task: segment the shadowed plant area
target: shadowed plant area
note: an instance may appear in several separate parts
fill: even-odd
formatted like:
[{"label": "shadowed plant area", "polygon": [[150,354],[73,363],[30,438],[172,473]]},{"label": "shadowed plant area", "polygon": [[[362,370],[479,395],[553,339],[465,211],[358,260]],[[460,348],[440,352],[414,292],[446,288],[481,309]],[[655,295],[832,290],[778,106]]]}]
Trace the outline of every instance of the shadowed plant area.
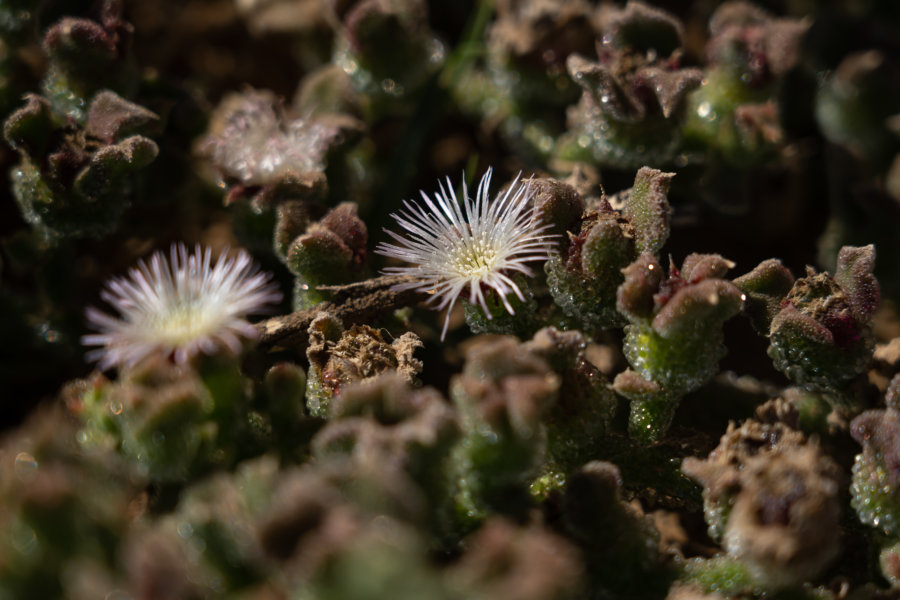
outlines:
[{"label": "shadowed plant area", "polygon": [[588,0],[1,0],[0,5],[0,187],[0,373],[0,599],[123,600],[880,600],[900,597],[900,9],[895,0],[797,2]]}]

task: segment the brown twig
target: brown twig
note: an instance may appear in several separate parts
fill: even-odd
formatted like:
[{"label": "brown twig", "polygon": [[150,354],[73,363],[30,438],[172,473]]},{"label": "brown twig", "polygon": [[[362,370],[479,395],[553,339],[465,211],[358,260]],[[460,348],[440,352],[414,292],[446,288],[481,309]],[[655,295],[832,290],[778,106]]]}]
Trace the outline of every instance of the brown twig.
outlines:
[{"label": "brown twig", "polygon": [[320,286],[316,290],[330,292],[333,296],[331,300],[322,302],[311,308],[271,318],[255,325],[259,334],[258,347],[263,349],[282,348],[307,343],[309,325],[319,312],[328,312],[341,320],[345,327],[369,322],[398,309],[427,299],[428,293],[416,290],[397,290],[391,289],[400,284],[415,281],[412,276],[386,275],[359,282],[344,285]]}]

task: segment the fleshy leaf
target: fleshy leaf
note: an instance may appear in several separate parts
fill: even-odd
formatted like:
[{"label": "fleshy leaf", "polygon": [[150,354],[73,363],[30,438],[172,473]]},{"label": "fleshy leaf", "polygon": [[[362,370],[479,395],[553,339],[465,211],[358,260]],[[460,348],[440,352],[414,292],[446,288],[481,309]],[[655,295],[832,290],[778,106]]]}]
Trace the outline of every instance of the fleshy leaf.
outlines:
[{"label": "fleshy leaf", "polygon": [[4,137],[12,147],[26,152],[32,156],[40,156],[43,152],[53,127],[53,119],[49,102],[43,98],[34,94],[27,94],[25,98],[26,104],[11,114],[7,119],[4,125]]},{"label": "fleshy leaf", "polygon": [[746,294],[745,310],[756,330],[765,335],[769,332],[771,321],[780,309],[782,300],[787,296],[794,284],[794,277],[786,267],[778,259],[769,259],[762,262],[750,272],[734,280],[734,284]]},{"label": "fleshy leaf", "polygon": [[624,9],[615,11],[609,20],[602,43],[617,48],[631,48],[639,52],[654,51],[661,56],[668,56],[682,46],[683,27],[679,20],[668,13],[643,2],[633,0],[629,0]]},{"label": "fleshy leaf", "polygon": [[103,147],[92,156],[89,164],[77,177],[74,182],[75,190],[88,197],[97,197],[107,193],[111,188],[119,183],[119,179],[123,174],[143,168],[152,162],[158,154],[158,146],[151,140],[141,136],[133,136],[123,140],[117,144]]},{"label": "fleshy leaf", "polygon": [[658,253],[668,238],[670,232],[669,221],[671,210],[667,197],[670,183],[675,174],[665,172],[647,167],[642,167],[636,175],[634,185],[625,202],[623,215],[632,220],[636,234],[636,247],[639,253]]},{"label": "fleshy leaf", "polygon": [[717,254],[704,254],[692,253],[684,259],[680,272],[680,276],[689,283],[696,283],[704,279],[717,278],[723,277],[729,270],[735,266],[735,263]]},{"label": "fleshy leaf", "polygon": [[85,128],[86,133],[95,137],[110,145],[124,133],[130,132],[152,121],[156,121],[160,118],[154,113],[139,105],[124,99],[112,91],[104,90],[95,95],[91,102],[88,112]]},{"label": "fleshy leaf", "polygon": [[709,279],[680,289],[662,308],[653,320],[653,328],[664,338],[675,338],[700,328],[717,327],[726,320],[740,311],[742,300],[740,290],[730,282],[720,279]]},{"label": "fleshy leaf", "polygon": [[[528,185],[531,192],[535,209],[535,221],[554,225],[547,232],[557,235],[560,243],[564,243],[568,238],[567,233],[575,230],[585,208],[584,202],[580,195],[572,186],[555,179],[543,178],[530,181]],[[561,251],[565,250],[559,243],[556,247]]]},{"label": "fleshy leaf", "polygon": [[839,250],[834,279],[846,294],[853,309],[854,315],[858,321],[865,322],[869,320],[878,306],[880,298],[880,289],[878,281],[873,274],[875,263],[875,246],[871,244],[864,247],[844,246]]},{"label": "fleshy leaf", "polygon": [[319,281],[324,282],[331,282],[335,276],[347,271],[349,265],[353,259],[353,252],[336,233],[320,224],[312,224],[305,233],[294,240],[290,246],[287,255],[287,264],[291,271],[314,283]]},{"label": "fleshy leaf", "polygon": [[664,274],[662,268],[652,254],[644,253],[638,259],[623,270],[625,281],[619,286],[617,294],[617,307],[620,312],[629,317],[637,319],[649,319],[652,315],[654,304],[654,295],[663,279]]}]

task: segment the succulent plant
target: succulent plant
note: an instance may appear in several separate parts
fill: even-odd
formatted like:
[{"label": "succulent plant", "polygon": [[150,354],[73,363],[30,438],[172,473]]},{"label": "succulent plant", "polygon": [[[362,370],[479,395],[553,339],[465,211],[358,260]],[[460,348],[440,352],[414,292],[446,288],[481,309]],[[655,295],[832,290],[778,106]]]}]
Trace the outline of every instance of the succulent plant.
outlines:
[{"label": "succulent plant", "polygon": [[[549,290],[555,302],[565,314],[576,319],[587,330],[607,329],[623,325],[626,321],[616,306],[616,290],[624,279],[623,270],[643,252],[654,254],[660,250],[668,238],[670,208],[667,197],[670,182],[673,175],[643,166],[636,174],[633,187],[623,192],[624,205],[621,211],[614,210],[606,198],[602,198],[598,206],[585,212],[581,219],[580,230],[575,232],[571,223],[561,230],[568,238],[546,264]],[[574,216],[583,202],[574,189],[561,185],[557,204],[569,207],[568,212]]]},{"label": "succulent plant", "polygon": [[372,117],[395,114],[399,107],[408,106],[443,63],[445,56],[445,47],[428,26],[428,6],[421,0],[355,0],[342,7],[339,16],[341,22],[333,59],[350,78],[364,105],[364,111]]},{"label": "succulent plant", "polygon": [[111,89],[128,97],[136,91],[139,78],[130,50],[133,26],[122,19],[123,3],[119,0],[103,0],[94,19],[75,17],[64,17],[45,31],[42,45],[50,63],[43,85],[43,92],[55,112],[83,124],[87,116],[89,100],[103,89]]},{"label": "succulent plant", "polygon": [[318,286],[352,281],[364,272],[368,232],[365,224],[357,215],[357,206],[348,202],[339,205],[331,210],[319,221],[309,224],[301,232],[289,226],[296,224],[283,218],[276,229],[276,248],[281,252],[286,265],[295,276],[293,304],[296,310],[310,308],[329,297],[327,292],[317,290]]},{"label": "succulent plant", "polygon": [[329,407],[329,423],[317,433],[312,442],[313,457],[320,461],[344,459],[364,465],[374,473],[386,468],[403,474],[416,485],[426,501],[428,527],[440,541],[439,545],[454,543],[458,534],[452,503],[453,481],[448,461],[451,447],[459,437],[458,416],[435,389],[414,389],[398,372],[385,372],[377,376],[348,385]]},{"label": "succulent plant", "polygon": [[158,147],[151,139],[133,133],[135,129],[157,119],[155,114],[104,89],[93,97],[87,109],[85,125],[78,126],[59,117],[48,100],[36,95],[27,95],[25,106],[10,115],[4,125],[4,138],[19,152],[20,162],[11,172],[12,190],[24,219],[49,240],[55,241],[65,238],[100,237],[115,230],[133,195],[135,175],[157,157]]},{"label": "succulent plant", "polygon": [[[703,483],[705,512],[712,536],[721,539],[729,558],[738,562],[745,570],[750,583],[772,591],[797,586],[821,573],[838,556],[840,535],[839,468],[813,443],[807,442],[802,434],[780,424],[767,425],[748,420],[738,429],[732,424],[718,446],[704,462],[693,458],[686,459],[683,466],[686,473]],[[709,566],[713,570],[720,568],[714,563]]]},{"label": "succulent plant", "polygon": [[[74,424],[59,406],[36,412],[16,434],[7,438],[0,449],[2,472],[0,476],[0,492],[3,498],[2,524],[4,533],[0,538],[0,553],[4,566],[0,575],[0,593],[9,597],[25,597],[36,594],[46,597],[60,597],[73,591],[78,581],[89,578],[92,572],[107,576],[113,572],[118,542],[123,531],[140,511],[140,498],[145,481],[127,461],[116,455],[96,450],[82,452]],[[76,397],[78,383],[68,389]]]},{"label": "succulent plant", "polygon": [[321,419],[309,415],[305,403],[307,385],[306,370],[291,362],[279,362],[270,367],[254,390],[247,418],[250,428],[250,435],[263,451],[274,451],[289,459],[299,460],[307,456],[309,450],[308,443],[321,424]]},{"label": "succulent plant", "polygon": [[875,258],[875,249],[872,245],[864,247],[843,247],[839,255],[838,265],[834,276],[808,268],[806,277],[793,281],[789,272],[776,262],[766,261],[751,272],[735,280],[736,285],[747,292],[754,321],[758,329],[763,329],[768,321],[769,353],[777,369],[785,373],[796,384],[828,394],[830,399],[837,404],[852,403],[845,393],[846,385],[864,370],[871,357],[872,345],[869,321],[879,302],[880,292],[878,283],[872,274]]},{"label": "succulent plant", "polygon": [[204,359],[199,373],[189,367],[171,364],[162,356],[156,355],[132,368],[125,370],[115,382],[98,375],[84,391],[77,412],[82,421],[80,438],[86,446],[113,450],[128,458],[140,473],[155,482],[182,482],[218,466],[230,464],[236,457],[235,441],[247,433],[248,423],[247,415],[248,401],[243,392],[244,382],[234,361],[218,358]]},{"label": "succulent plant", "polygon": [[514,150],[523,157],[544,160],[551,155],[557,137],[564,132],[565,106],[577,100],[580,90],[566,70],[566,59],[573,54],[587,54],[592,51],[598,34],[590,5],[584,1],[529,0],[522,2],[496,2],[496,18],[486,30],[484,65],[475,62],[461,67],[451,81],[454,98],[463,110],[480,118],[482,128],[488,131],[498,131]]},{"label": "succulent plant", "polygon": [[621,168],[636,168],[647,164],[661,166],[673,160],[679,148],[681,125],[685,115],[687,93],[700,85],[703,75],[700,69],[679,67],[683,27],[676,18],[661,10],[635,0],[630,0],[623,9],[612,9],[607,16],[601,42],[597,46],[598,60],[594,61],[577,54],[570,55],[566,63],[570,76],[583,90],[581,101],[569,113],[569,126],[574,132],[560,142],[557,154],[564,158],[583,158],[590,162]]},{"label": "succulent plant", "polygon": [[879,554],[879,564],[882,574],[895,590],[900,584],[900,564],[898,564],[900,557],[897,552],[900,552],[900,546],[896,543],[882,548]]},{"label": "succulent plant", "polygon": [[849,54],[831,72],[818,88],[814,106],[816,120],[824,136],[831,142],[828,168],[836,173],[828,195],[830,209],[828,222],[819,239],[818,262],[826,269],[834,269],[842,246],[874,244],[878,250],[879,260],[875,271],[886,297],[896,300],[900,291],[900,282],[896,276],[897,270],[898,242],[893,233],[900,222],[900,212],[897,201],[896,174],[897,155],[900,151],[900,137],[895,116],[900,110],[894,98],[900,94],[896,81],[900,66],[896,58],[877,49],[868,49]]},{"label": "succulent plant", "polygon": [[671,575],[658,552],[658,533],[650,520],[635,506],[624,502],[621,495],[622,479],[617,467],[607,462],[591,461],[571,475],[564,490],[561,507],[563,527],[583,552],[590,588],[597,596],[627,594],[636,589],[641,596],[651,597],[668,587]]},{"label": "succulent plant", "polygon": [[613,384],[615,391],[631,401],[629,431],[633,436],[646,441],[656,440],[669,426],[681,396],[700,387],[717,373],[719,360],[724,354],[722,325],[726,320],[740,311],[743,294],[736,286],[722,277],[734,264],[719,255],[692,254],[686,257],[680,271],[671,263],[668,277],[652,254],[645,252],[624,270],[625,278],[617,292],[617,308],[630,321],[625,331],[624,353],[632,368],[618,375]]},{"label": "succulent plant", "polygon": [[582,465],[597,453],[610,431],[616,405],[616,399],[605,376],[586,357],[587,339],[578,331],[560,331],[549,326],[538,331],[532,339],[523,344],[522,351],[543,359],[559,378],[560,386],[556,401],[548,409],[543,419],[547,432],[547,467],[544,474],[532,484],[532,492],[540,495],[559,482],[564,480],[567,474]]},{"label": "succulent plant", "polygon": [[470,353],[462,373],[451,380],[450,396],[460,415],[463,437],[454,451],[453,458],[459,479],[459,490],[456,496],[457,509],[464,518],[477,522],[490,511],[519,516],[531,504],[527,492],[530,480],[537,476],[546,457],[547,432],[541,420],[558,398],[560,379],[540,356],[522,351],[515,338],[505,337],[475,348]]},{"label": "succulent plant", "polygon": [[825,136],[834,143],[846,147],[851,153],[876,169],[885,169],[900,149],[900,140],[884,123],[896,113],[897,107],[893,100],[898,92],[896,80],[900,64],[876,50],[867,50],[851,54],[844,59],[823,83],[816,97],[815,110],[816,118]]},{"label": "succulent plant", "polygon": [[584,574],[579,563],[577,550],[569,541],[546,528],[534,525],[527,527],[522,527],[502,518],[493,518],[485,523],[483,527],[466,541],[468,551],[448,575],[450,580],[468,590],[476,590],[488,597],[500,600],[532,600],[578,598],[582,589]]},{"label": "succulent plant", "polygon": [[801,41],[809,26],[809,22],[801,19],[775,18],[753,4],[741,1],[723,2],[709,20],[710,39],[707,45],[707,67],[702,85],[690,95],[685,127],[686,145],[706,154],[708,160],[713,162],[724,161],[738,167],[769,159],[776,154],[785,137],[781,126],[777,96],[781,80],[799,61]]},{"label": "succulent plant", "polygon": [[752,325],[757,332],[763,335],[767,335],[770,329],[771,322],[781,309],[783,301],[791,290],[795,282],[795,278],[779,259],[768,259],[760,264],[750,272],[735,279],[734,284],[745,294],[744,313],[750,320]]},{"label": "succulent plant", "polygon": [[897,466],[900,455],[896,446],[897,433],[900,426],[900,376],[893,378],[886,395],[887,408],[865,411],[853,420],[850,431],[854,439],[863,447],[863,451],[855,459],[851,489],[851,504],[864,524],[876,528],[891,540],[900,537],[900,489],[898,485]]},{"label": "succulent plant", "polygon": [[596,454],[609,430],[615,408],[615,400],[604,376],[585,357],[586,340],[580,333],[544,328],[524,344],[510,337],[502,337],[478,346],[469,354],[464,370],[451,384],[451,397],[460,412],[463,436],[453,455],[459,482],[457,502],[468,518],[478,517],[486,507],[496,506],[514,515],[529,503],[520,496],[527,487],[535,498],[541,499],[564,484],[568,474]]},{"label": "succulent plant", "polygon": [[[0,150],[13,203],[0,204],[0,391],[0,598],[178,600],[486,600],[886,600],[900,591],[900,500],[896,443],[900,430],[900,91],[897,2],[599,2],[592,0],[245,0],[125,2],[118,0],[0,0],[0,102],[7,145]],[[293,303],[281,303],[279,292],[293,287]],[[732,280],[737,261],[749,266]]]},{"label": "succulent plant", "polygon": [[527,109],[528,105],[549,106],[564,106],[577,98],[577,88],[567,76],[565,65],[566,58],[573,53],[585,54],[593,49],[596,36],[590,7],[585,1],[567,2],[556,0],[531,0],[524,2],[497,2],[497,17],[488,31],[488,67],[491,78],[498,89],[510,91],[513,99]]}]

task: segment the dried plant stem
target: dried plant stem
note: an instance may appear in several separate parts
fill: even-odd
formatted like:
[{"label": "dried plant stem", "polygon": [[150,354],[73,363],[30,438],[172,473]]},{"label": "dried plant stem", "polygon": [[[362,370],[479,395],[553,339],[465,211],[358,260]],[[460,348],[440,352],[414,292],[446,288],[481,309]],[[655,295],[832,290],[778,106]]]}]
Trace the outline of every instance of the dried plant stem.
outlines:
[{"label": "dried plant stem", "polygon": [[384,316],[393,311],[427,299],[430,294],[417,290],[393,290],[393,286],[414,281],[415,277],[403,275],[385,275],[360,282],[342,285],[320,286],[316,289],[332,293],[333,298],[314,307],[271,318],[255,325],[259,333],[258,345],[259,349],[273,349],[306,344],[308,336],[308,329],[311,322],[319,312],[328,312],[341,320],[346,328],[355,324],[366,323]]}]

